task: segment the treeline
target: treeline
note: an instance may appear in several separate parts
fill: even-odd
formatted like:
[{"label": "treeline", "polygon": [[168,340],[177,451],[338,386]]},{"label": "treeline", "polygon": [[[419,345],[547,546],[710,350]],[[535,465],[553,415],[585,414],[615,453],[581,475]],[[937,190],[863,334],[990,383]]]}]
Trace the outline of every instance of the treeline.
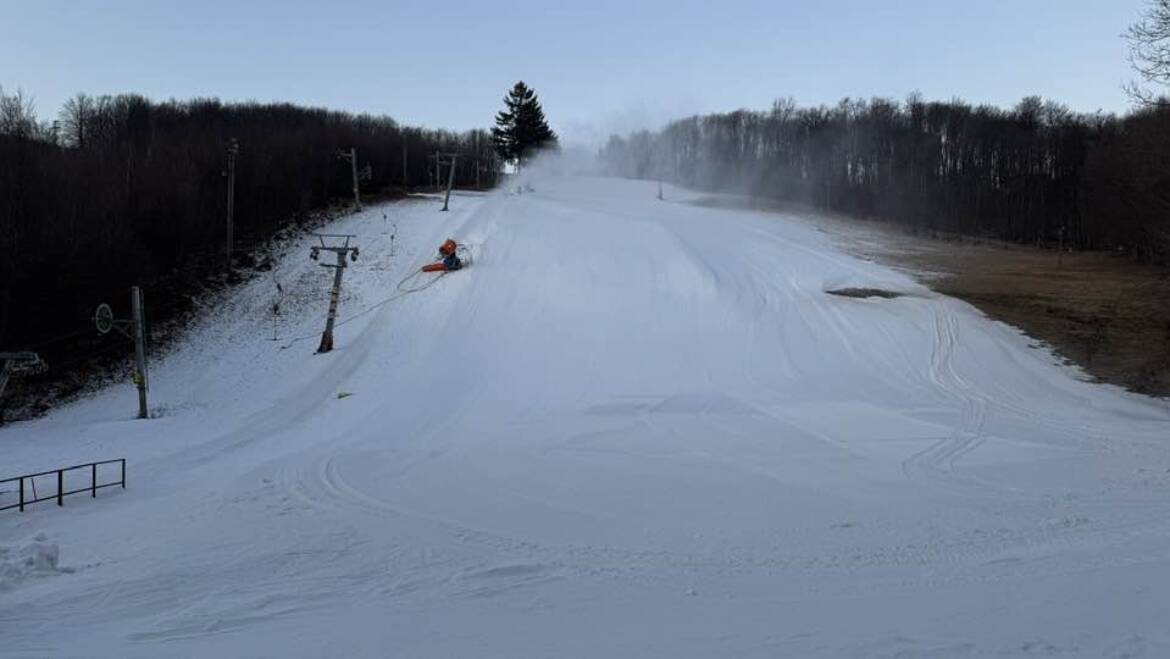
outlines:
[{"label": "treeline", "polygon": [[1105,114],[1077,114],[1058,104],[1030,96],[1010,110],[955,101],[930,103],[913,94],[904,104],[884,99],[842,101],[834,107],[801,108],[791,100],[778,101],[768,112],[740,111],[678,120],[659,131],[612,137],[600,154],[614,174],[639,178],[658,178],[702,190],[738,193],[896,222],[919,229],[970,234],[1023,243],[1056,245],[1061,241],[1073,248],[1124,250],[1144,260],[1170,262],[1170,106],[1152,105],[1123,117]]},{"label": "treeline", "polygon": [[226,165],[229,140],[236,139],[235,235],[242,252],[298,219],[352,197],[350,162],[338,157],[338,151],[356,148],[363,193],[429,186],[434,182],[434,152],[459,153],[456,186],[491,186],[499,169],[487,131],[459,133],[403,127],[390,118],[350,114],[284,104],[226,104],[214,99],[157,103],[136,95],[89,97],[82,95],[68,101],[54,123],[38,123],[31,104],[20,95],[0,92],[0,351],[38,348],[52,360],[59,349],[44,342],[86,329],[93,307],[101,301],[122,302],[130,285],[165,281],[147,292],[157,317],[189,292],[183,287],[222,269],[225,263]]}]

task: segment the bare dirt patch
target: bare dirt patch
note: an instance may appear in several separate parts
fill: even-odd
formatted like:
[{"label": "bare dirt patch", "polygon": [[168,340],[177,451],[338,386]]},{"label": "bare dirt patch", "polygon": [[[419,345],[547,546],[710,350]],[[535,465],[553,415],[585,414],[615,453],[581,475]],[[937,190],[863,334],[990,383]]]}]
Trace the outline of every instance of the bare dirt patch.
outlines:
[{"label": "bare dirt patch", "polygon": [[891,299],[901,297],[901,293],[882,289],[870,288],[843,288],[839,289],[827,290],[826,293],[838,296],[856,298],[876,298]]},{"label": "bare dirt patch", "polygon": [[937,292],[965,300],[991,317],[1013,325],[1043,343],[1099,381],[1116,384],[1136,392],[1159,396],[1170,396],[1170,269],[1136,263],[1128,257],[1107,253],[1071,253],[952,237],[936,238],[910,235],[898,229],[861,221],[869,238],[847,242],[856,251],[909,272]]}]

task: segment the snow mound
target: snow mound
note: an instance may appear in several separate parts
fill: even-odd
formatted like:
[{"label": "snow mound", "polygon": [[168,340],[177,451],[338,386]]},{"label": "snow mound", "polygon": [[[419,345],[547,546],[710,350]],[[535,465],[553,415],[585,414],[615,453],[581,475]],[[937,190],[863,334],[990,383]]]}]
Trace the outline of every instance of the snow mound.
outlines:
[{"label": "snow mound", "polygon": [[45,533],[38,533],[30,539],[15,545],[0,545],[0,588],[10,587],[31,578],[69,572],[59,567],[59,548],[57,544],[49,541]]}]

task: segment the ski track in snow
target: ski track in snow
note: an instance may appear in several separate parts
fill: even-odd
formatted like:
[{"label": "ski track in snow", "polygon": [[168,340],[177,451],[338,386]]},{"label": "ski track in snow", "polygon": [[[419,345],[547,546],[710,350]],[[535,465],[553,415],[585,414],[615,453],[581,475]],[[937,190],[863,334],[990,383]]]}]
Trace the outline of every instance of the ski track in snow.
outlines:
[{"label": "ski track in snow", "polygon": [[[449,214],[427,199],[381,205],[339,220],[327,231],[357,234],[363,255],[346,274],[334,353],[312,355],[325,310],[329,273],[307,258],[308,238],[296,241],[274,271],[225,298],[152,368],[154,421],[133,421],[134,389],[115,386],[36,421],[0,428],[5,475],[126,456],[129,488],[0,516],[0,556],[21,557],[27,546],[60,549],[51,570],[12,564],[0,584],[0,656],[664,656],[1170,656],[1170,409],[1167,404],[1083,381],[1015,331],[884,267],[849,256],[808,219],[690,206],[682,189],[657,202],[654,183],[547,176],[528,194],[458,195]],[[449,235],[473,247],[475,266],[388,304],[376,306]],[[848,286],[888,288],[905,294],[893,300],[840,299],[823,291]],[[271,341],[274,280],[287,287],[279,341]]]}]

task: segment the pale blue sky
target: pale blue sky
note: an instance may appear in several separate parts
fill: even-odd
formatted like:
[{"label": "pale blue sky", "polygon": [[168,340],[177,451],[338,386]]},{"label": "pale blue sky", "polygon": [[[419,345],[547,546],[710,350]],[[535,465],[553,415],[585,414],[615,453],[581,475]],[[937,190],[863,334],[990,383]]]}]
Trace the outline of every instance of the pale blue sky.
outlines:
[{"label": "pale blue sky", "polygon": [[66,98],[80,91],[95,94],[135,91],[156,99],[216,96],[226,100],[279,100],[394,116],[404,123],[458,129],[489,126],[505,90],[521,78],[537,89],[553,126],[568,140],[596,140],[612,130],[625,130],[692,113],[768,107],[774,98],[791,95],[803,104],[832,103],[844,96],[902,97],[916,89],[932,100],[961,96],[971,101],[1008,105],[1033,92],[1063,102],[1077,110],[1123,111],[1129,106],[1120,86],[1131,77],[1121,34],[1140,14],[1145,0],[727,0],[723,2],[602,0],[583,2],[340,1],[144,0],[110,1],[0,0],[0,85],[32,94],[43,117],[53,115]]}]

